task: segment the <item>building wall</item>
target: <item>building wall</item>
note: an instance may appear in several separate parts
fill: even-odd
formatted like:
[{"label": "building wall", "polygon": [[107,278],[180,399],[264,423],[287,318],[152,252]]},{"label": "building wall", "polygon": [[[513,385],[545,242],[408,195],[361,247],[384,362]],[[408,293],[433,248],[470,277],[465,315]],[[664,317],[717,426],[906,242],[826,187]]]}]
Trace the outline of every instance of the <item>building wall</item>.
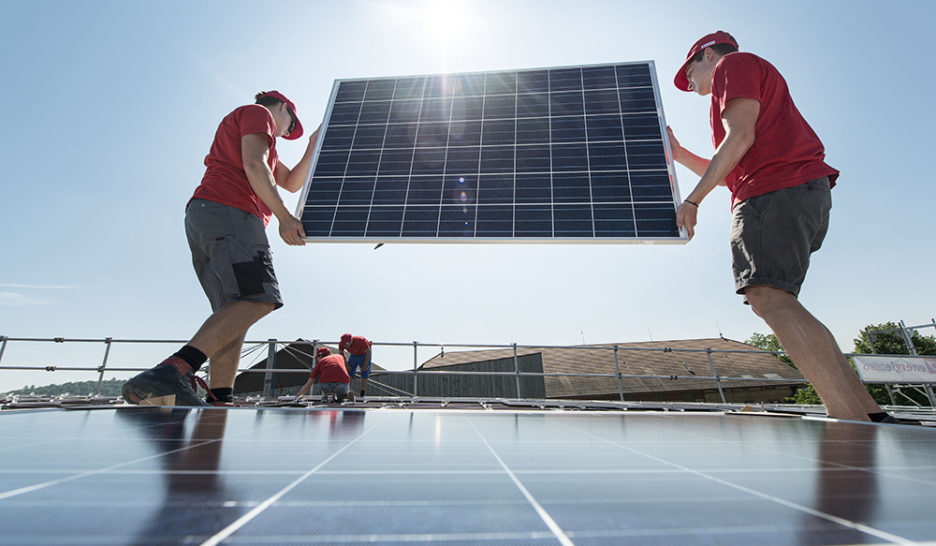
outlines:
[{"label": "building wall", "polygon": [[[516,376],[436,375],[419,373],[417,377],[416,395],[424,397],[517,398]],[[412,374],[388,374],[372,373],[366,394],[377,396],[403,396],[412,395],[414,388],[414,380]],[[508,372],[512,374],[515,370],[514,358],[501,359],[432,368],[426,371]],[[519,397],[541,399],[546,397],[543,376],[521,376]],[[520,371],[526,373],[543,373],[541,354],[517,356],[517,365]],[[380,384],[388,385],[389,389],[381,388]]]}]

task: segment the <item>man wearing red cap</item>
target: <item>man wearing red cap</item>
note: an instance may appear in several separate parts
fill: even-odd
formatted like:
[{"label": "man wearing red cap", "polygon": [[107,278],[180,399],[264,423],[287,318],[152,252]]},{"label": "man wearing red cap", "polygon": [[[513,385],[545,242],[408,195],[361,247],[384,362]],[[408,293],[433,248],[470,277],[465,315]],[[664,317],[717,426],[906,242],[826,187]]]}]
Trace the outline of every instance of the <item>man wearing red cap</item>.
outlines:
[{"label": "man wearing red cap", "polygon": [[350,377],[348,373],[343,355],[339,354],[332,354],[329,348],[321,346],[316,353],[316,363],[307,381],[296,396],[297,400],[312,388],[313,384],[319,384],[322,397],[320,402],[327,403],[333,398],[339,403],[343,402],[348,395],[349,391]]},{"label": "man wearing red cap", "polygon": [[349,333],[346,333],[341,336],[338,348],[339,352],[343,355],[346,350],[349,353],[348,362],[350,374],[353,378],[356,375],[358,367],[360,367],[361,387],[360,396],[360,400],[363,401],[369,376],[370,375],[372,351],[371,350],[372,343],[362,336],[353,336]]},{"label": "man wearing red cap", "polygon": [[690,50],[673,83],[681,90],[711,96],[710,121],[716,150],[710,161],[685,150],[668,128],[673,157],[702,178],[677,210],[677,224],[686,228],[690,238],[694,235],[699,204],[718,185],[728,185],[732,198],[731,246],[736,290],[773,331],[789,356],[819,393],[830,417],[864,421],[890,419],[877,405],[846,360],[828,329],[802,306],[797,297],[808,267],[810,254],[819,249],[827,230],[831,205],[830,191],[840,173],[825,163],[824,146],[793,103],[785,80],[771,64],[756,55],[738,51],[738,43],[729,33],[719,31],[699,39]]},{"label": "man wearing red cap", "polygon": [[205,161],[206,171],[186,208],[185,227],[196,273],[211,304],[213,313],[188,343],[159,365],[132,378],[123,387],[123,399],[134,404],[182,405],[191,406],[208,405],[198,399],[188,380],[210,356],[210,401],[229,405],[233,399],[233,387],[243,342],[248,328],[265,315],[283,305],[273,268],[265,226],[276,215],[280,237],[289,245],[304,245],[302,223],[285,207],[276,186],[291,192],[297,192],[302,186],[312,158],[318,130],[311,135],[303,157],[293,170],[278,160],[275,141],[279,137],[294,141],[304,134],[292,101],[278,91],[257,93],[255,104],[238,107],[222,120]]}]

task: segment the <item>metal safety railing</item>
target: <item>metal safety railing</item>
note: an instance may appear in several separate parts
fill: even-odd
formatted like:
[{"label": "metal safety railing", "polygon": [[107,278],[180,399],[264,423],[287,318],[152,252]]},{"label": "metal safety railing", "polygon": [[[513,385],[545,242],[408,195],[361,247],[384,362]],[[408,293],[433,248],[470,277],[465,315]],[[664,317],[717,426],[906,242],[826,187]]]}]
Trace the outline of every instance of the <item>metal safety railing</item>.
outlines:
[{"label": "metal safety railing", "polygon": [[[384,385],[398,395],[419,397],[419,376],[465,376],[514,377],[515,396],[522,399],[521,377],[571,377],[612,379],[616,381],[618,394],[621,401],[625,399],[625,380],[640,379],[714,381],[720,399],[726,403],[723,383],[728,381],[768,383],[801,384],[806,382],[798,378],[735,376],[726,376],[718,373],[712,354],[732,353],[771,354],[779,355],[784,353],[755,350],[665,347],[635,347],[618,345],[553,345],[444,344],[412,342],[373,342],[374,347],[397,348],[410,347],[413,352],[413,369],[379,371],[381,375],[413,375],[412,392]],[[90,372],[99,374],[95,395],[99,395],[106,372],[139,372],[150,368],[152,364],[115,367],[110,361],[112,348],[116,345],[184,345],[187,340],[149,339],[81,338],[41,338],[0,336],[0,371]],[[535,351],[545,349],[567,349],[612,352],[615,373],[548,372],[522,371],[519,363],[520,351]],[[99,365],[6,364],[3,359],[9,343],[100,344],[105,348]],[[420,367],[419,350],[436,349],[444,356],[446,347],[475,350],[511,350],[513,365],[513,371],[485,371],[424,369]],[[689,369],[684,361],[685,374],[632,374],[622,372],[626,365],[620,355],[629,352],[688,353],[705,354],[712,375],[701,375]],[[297,343],[310,344],[314,353],[317,346],[328,345],[335,346],[337,342],[314,340],[285,341],[270,339],[245,342],[244,356],[260,352],[265,346],[267,355],[266,366],[262,368],[239,368],[238,373],[264,373],[263,397],[270,397],[273,374],[308,372],[308,368],[288,369],[274,368],[279,347],[287,349]]]}]

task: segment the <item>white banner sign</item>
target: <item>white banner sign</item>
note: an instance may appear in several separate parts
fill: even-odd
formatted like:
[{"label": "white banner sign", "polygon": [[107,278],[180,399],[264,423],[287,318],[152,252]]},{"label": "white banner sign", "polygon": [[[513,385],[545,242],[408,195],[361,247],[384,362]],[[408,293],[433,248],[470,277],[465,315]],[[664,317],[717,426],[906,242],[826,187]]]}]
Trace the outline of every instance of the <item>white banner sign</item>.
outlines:
[{"label": "white banner sign", "polygon": [[922,357],[854,356],[853,361],[863,381],[870,383],[936,383],[936,357]]}]

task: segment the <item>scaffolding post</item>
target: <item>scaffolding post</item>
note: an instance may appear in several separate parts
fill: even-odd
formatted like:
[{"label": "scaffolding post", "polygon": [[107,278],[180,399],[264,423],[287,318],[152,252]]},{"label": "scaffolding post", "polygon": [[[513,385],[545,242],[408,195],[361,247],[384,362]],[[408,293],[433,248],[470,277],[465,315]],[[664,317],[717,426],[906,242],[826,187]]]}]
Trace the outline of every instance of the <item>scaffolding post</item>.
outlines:
[{"label": "scaffolding post", "polygon": [[613,353],[616,372],[619,391],[619,398],[622,403],[624,400],[623,387],[623,383],[622,376],[619,364],[618,351],[618,345],[615,345]]},{"label": "scaffolding post", "polygon": [[413,347],[414,351],[413,356],[413,396],[414,398],[418,396],[418,377],[417,373],[418,367],[418,342],[413,340]]},{"label": "scaffolding post", "polygon": [[106,348],[105,353],[102,364],[99,368],[99,377],[95,393],[95,396],[100,396],[104,375],[108,359],[112,344],[112,337],[107,337],[105,340]]},{"label": "scaffolding post", "polygon": [[0,341],[2,341],[2,343],[0,343],[0,361],[2,361],[2,358],[6,348],[8,340],[8,336],[0,336]]},{"label": "scaffolding post", "polygon": [[264,375],[263,396],[264,399],[272,397],[273,375],[272,371],[275,367],[276,351],[276,339],[268,339],[268,355],[266,363],[266,371]]},{"label": "scaffolding post", "polygon": [[723,392],[720,376],[717,372],[715,367],[714,362],[711,356],[712,350],[711,348],[706,348],[706,352],[709,363],[712,370],[713,376],[715,377],[716,383],[720,397],[723,403],[727,403],[726,398]]},{"label": "scaffolding post", "polygon": [[516,398],[520,400],[521,396],[520,373],[518,360],[517,349],[517,345],[515,342],[512,344],[513,348],[513,359],[515,376],[516,388]]}]

